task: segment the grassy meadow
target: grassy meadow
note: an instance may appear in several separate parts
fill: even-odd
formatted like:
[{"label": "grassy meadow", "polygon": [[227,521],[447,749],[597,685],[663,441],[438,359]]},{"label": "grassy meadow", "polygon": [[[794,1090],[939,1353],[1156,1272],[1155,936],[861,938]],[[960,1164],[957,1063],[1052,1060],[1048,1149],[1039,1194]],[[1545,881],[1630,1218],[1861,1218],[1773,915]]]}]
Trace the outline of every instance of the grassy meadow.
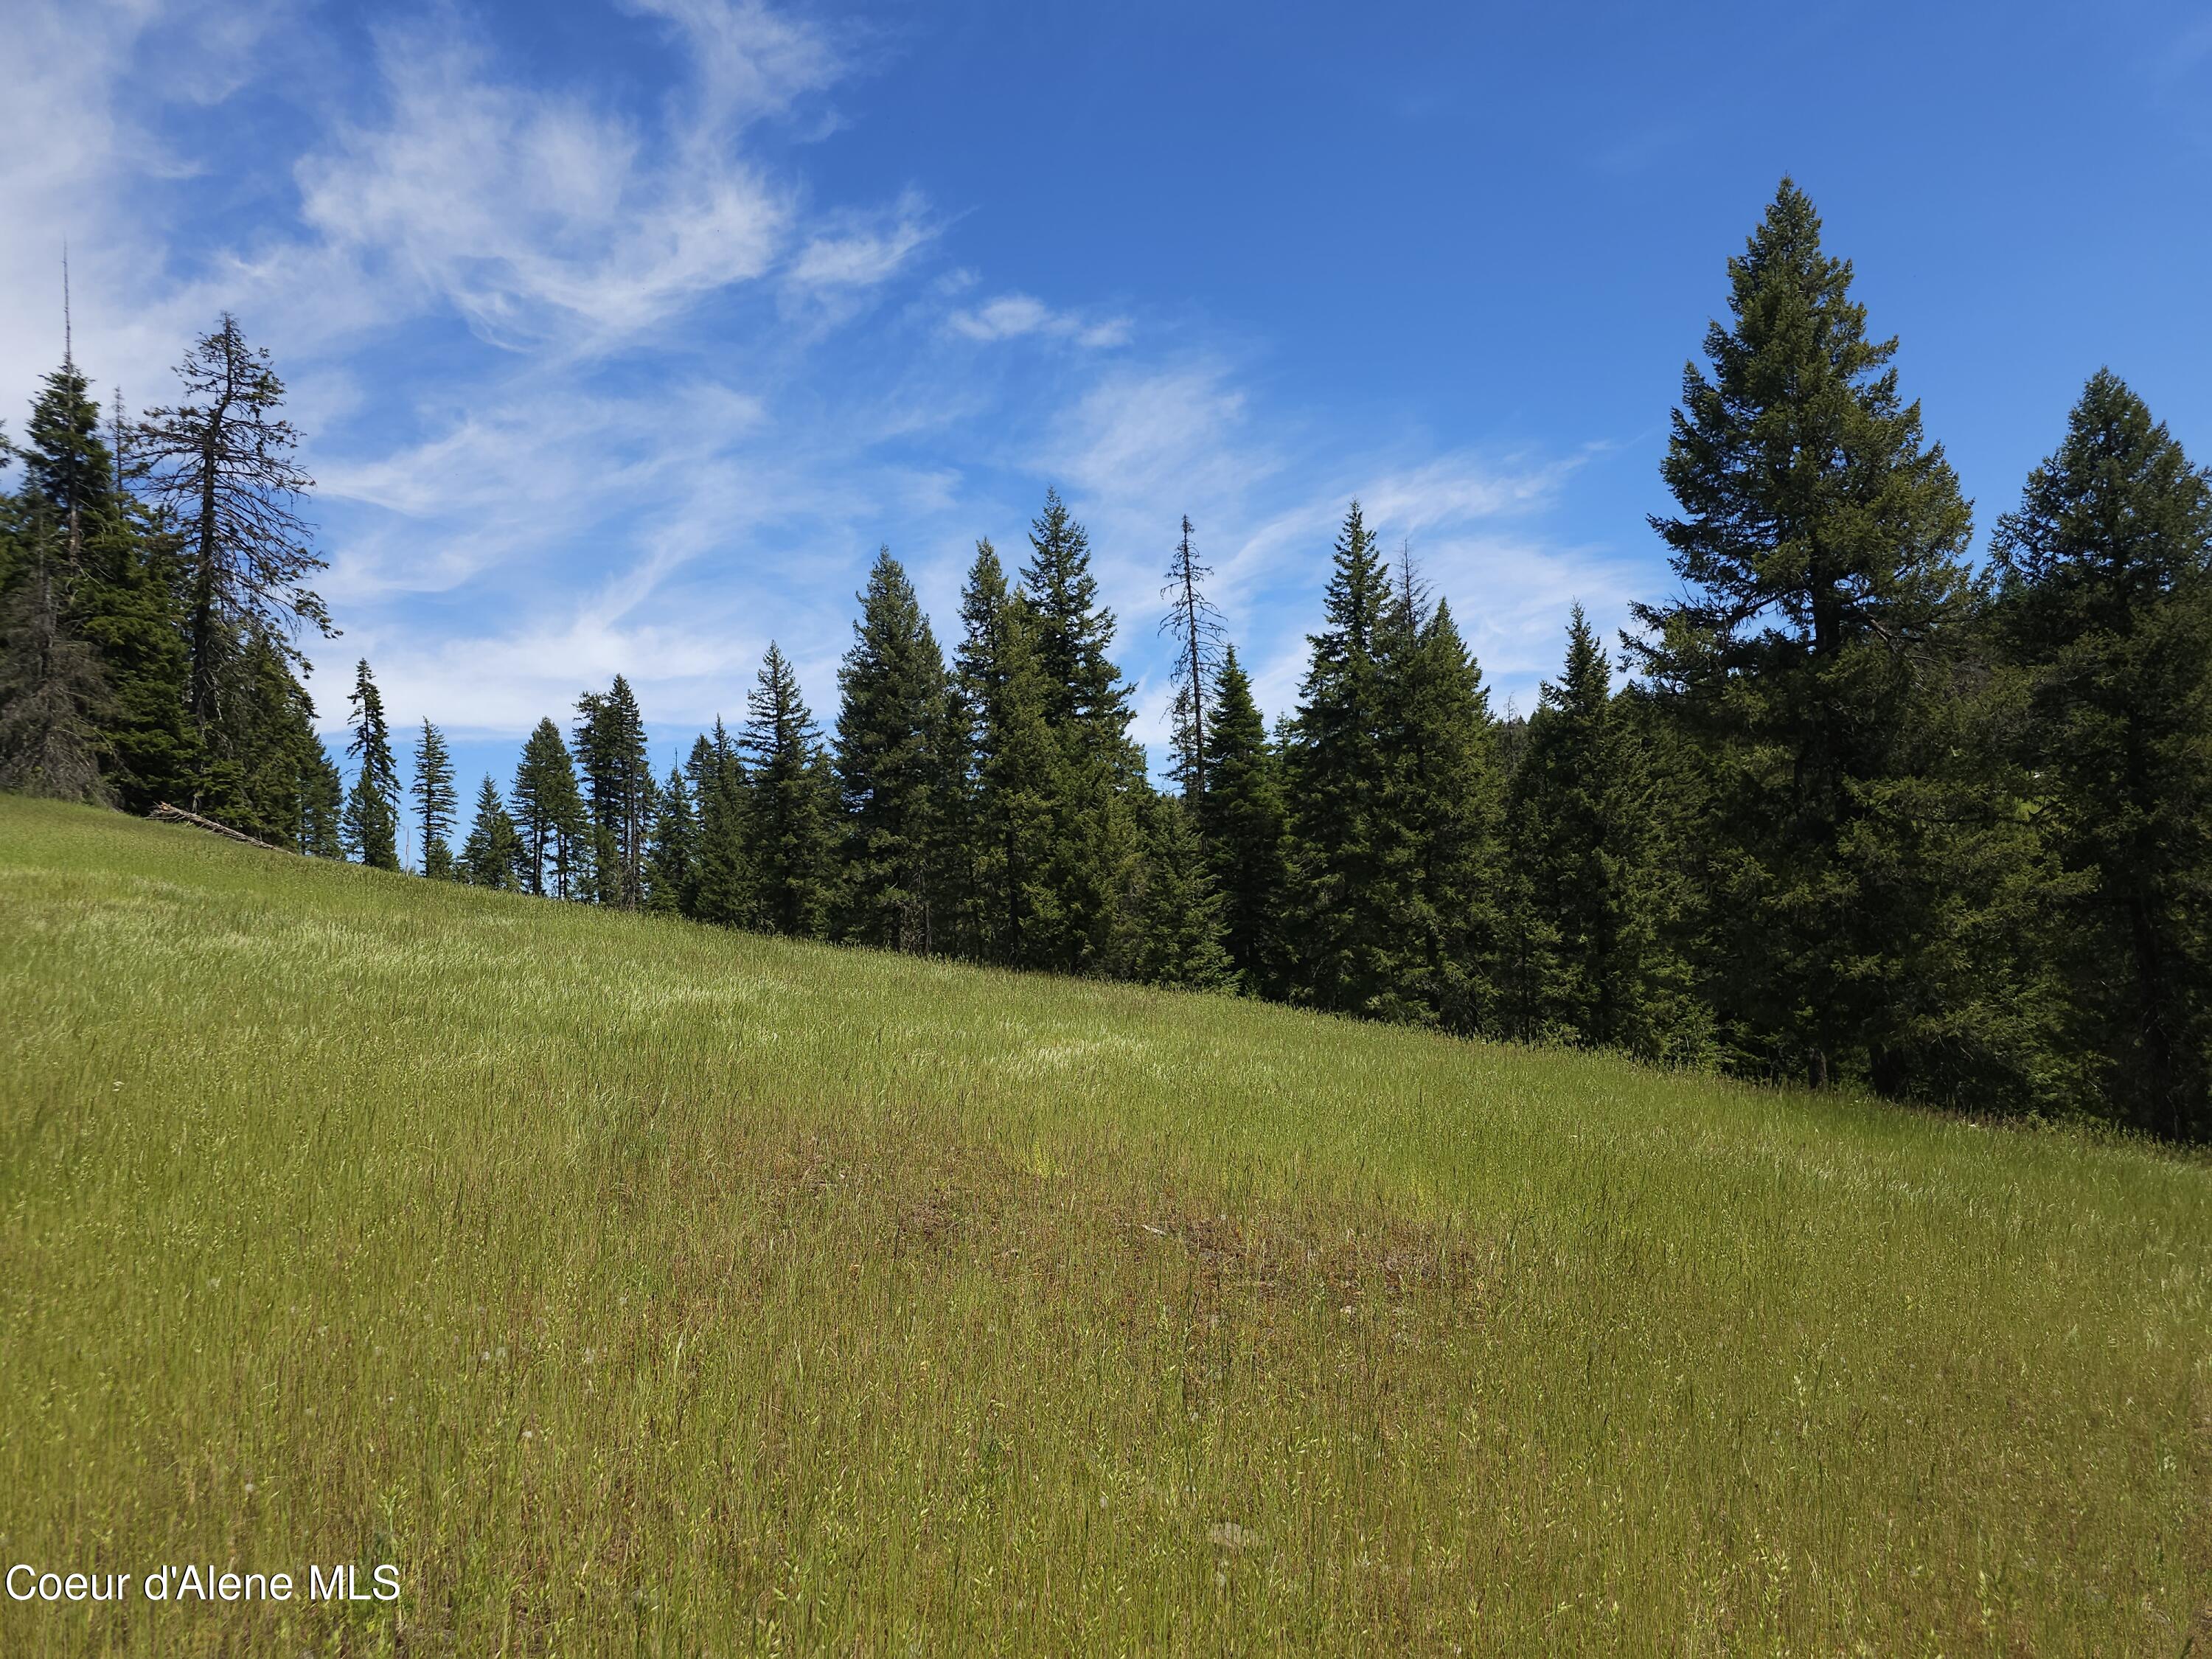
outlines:
[{"label": "grassy meadow", "polygon": [[0,1565],[141,1573],[161,1563],[301,1573],[309,1562],[398,1565],[398,1604],[0,1604],[0,1653],[63,1654],[2153,1654],[2212,1659],[2212,1166],[2174,1153],[1656,1073],[1607,1059],[1467,1043],[1256,1006],[797,945],[336,867],[84,809],[0,799]]}]

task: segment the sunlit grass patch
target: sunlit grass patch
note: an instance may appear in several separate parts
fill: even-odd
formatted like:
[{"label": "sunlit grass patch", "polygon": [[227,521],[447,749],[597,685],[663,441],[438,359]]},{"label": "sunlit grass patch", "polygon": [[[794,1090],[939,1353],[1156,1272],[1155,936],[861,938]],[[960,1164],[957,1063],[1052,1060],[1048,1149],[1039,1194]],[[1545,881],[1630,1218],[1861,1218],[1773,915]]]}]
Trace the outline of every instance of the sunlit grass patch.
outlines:
[{"label": "sunlit grass patch", "polygon": [[2178,1653],[2212,1600],[2212,1176],[2200,1160],[1645,1072],[1613,1060],[1468,1044],[1261,1007],[804,946],[339,869],[79,810],[0,799],[0,1555],[94,1569],[194,1559],[268,1569],[315,1560],[394,1561],[408,1588],[398,1610],[0,1607],[0,1651],[40,1652],[1433,1651]]}]

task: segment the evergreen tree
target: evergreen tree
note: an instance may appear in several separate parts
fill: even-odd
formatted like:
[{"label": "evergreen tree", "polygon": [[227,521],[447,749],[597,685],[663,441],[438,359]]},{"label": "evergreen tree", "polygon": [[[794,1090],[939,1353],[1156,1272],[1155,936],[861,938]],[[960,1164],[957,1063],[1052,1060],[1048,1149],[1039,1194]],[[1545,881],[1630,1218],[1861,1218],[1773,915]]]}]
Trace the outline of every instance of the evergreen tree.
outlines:
[{"label": "evergreen tree", "polygon": [[1044,696],[1042,714],[1058,752],[1044,795],[1049,819],[1049,855],[1041,876],[1051,902],[1030,913],[1025,943],[1037,964],[1078,974],[1106,968],[1124,919],[1117,912],[1142,850],[1136,803],[1147,792],[1141,754],[1126,735],[1131,715],[1126,687],[1109,655],[1115,619],[1097,600],[1086,532],[1070,516],[1056,491],[1048,491],[1043,510],[1030,529],[1031,558],[1023,571],[1023,605]]},{"label": "evergreen tree", "polygon": [[604,903],[635,909],[643,900],[643,863],[656,805],[642,715],[626,679],[617,673],[608,693],[586,693],[579,700],[574,750],[582,775],[594,852],[592,896]]},{"label": "evergreen tree", "polygon": [[1324,598],[1325,628],[1310,638],[1311,656],[1286,754],[1290,806],[1291,908],[1297,917],[1292,992],[1300,1000],[1343,1012],[1386,1015],[1395,1009],[1401,943],[1395,884],[1404,876],[1402,850],[1395,847],[1386,811],[1385,701],[1380,647],[1391,599],[1385,567],[1355,500],[1335,544],[1333,571]]},{"label": "evergreen tree", "polygon": [[755,900],[760,923],[772,932],[799,937],[818,937],[823,931],[833,873],[832,783],[818,735],[789,663],[772,641],[748,703],[749,716],[742,744],[750,774],[750,812]]},{"label": "evergreen tree", "polygon": [[1146,804],[1145,854],[1138,867],[1139,889],[1126,908],[1132,923],[1128,946],[1118,967],[1121,976],[1155,985],[1198,990],[1227,990],[1237,982],[1237,969],[1224,945],[1223,908],[1191,811],[1178,798],[1153,795]]},{"label": "evergreen tree", "polygon": [[1174,758],[1171,773],[1180,786],[1187,803],[1194,803],[1208,791],[1210,692],[1224,639],[1218,610],[1205,595],[1204,583],[1212,572],[1195,555],[1188,516],[1182,519],[1182,535],[1173,556],[1162,595],[1170,605],[1159,630],[1172,636],[1177,648],[1173,676],[1176,689],[1171,719]]},{"label": "evergreen tree", "polygon": [[344,811],[343,834],[349,854],[370,867],[395,870],[400,867],[397,843],[399,782],[381,699],[366,658],[357,663],[356,686],[350,696],[352,737],[346,752],[357,763],[356,778]]},{"label": "evergreen tree", "polygon": [[488,775],[482,780],[475,816],[459,858],[459,877],[471,884],[494,889],[538,890],[530,887],[529,864],[515,821],[509,814],[493,781]]},{"label": "evergreen tree", "polygon": [[1678,603],[1636,610],[1651,635],[1637,657],[1710,752],[1713,764],[1717,942],[1714,994],[1743,1063],[1821,1085],[1855,1073],[1888,1088],[1911,1088],[1914,1008],[1946,1000],[1931,979],[1957,915],[1932,864],[1904,855],[1926,823],[1924,784],[1940,759],[1932,717],[1950,690],[1946,660],[1967,592],[1962,563],[1970,515],[1940,447],[1923,443],[1918,407],[1899,398],[1893,341],[1869,340],[1863,307],[1850,299],[1851,266],[1823,252],[1813,204],[1786,179],[1743,255],[1729,263],[1731,325],[1713,325],[1705,343],[1711,374],[1689,365],[1662,471],[1682,514],[1653,520],[1688,592]]},{"label": "evergreen tree", "polygon": [[[301,851],[331,845],[328,824],[317,822],[332,787],[331,760],[317,732],[316,710],[286,659],[265,641],[249,634],[229,643],[223,651],[222,697],[230,715],[216,747],[204,751],[194,786],[196,796],[210,816],[257,838]],[[338,838],[343,855],[343,807],[338,812]]]},{"label": "evergreen tree", "polygon": [[106,793],[100,771],[100,721],[111,696],[96,654],[71,629],[66,613],[52,532],[40,525],[33,528],[30,566],[0,606],[0,788],[82,801],[104,801]]},{"label": "evergreen tree", "polygon": [[661,792],[644,873],[645,907],[654,913],[691,916],[696,912],[699,880],[699,825],[685,769],[672,766]]},{"label": "evergreen tree", "polygon": [[1502,779],[1494,728],[1479,668],[1467,650],[1446,603],[1427,610],[1408,554],[1401,565],[1401,584],[1379,631],[1383,771],[1381,799],[1371,831],[1384,885],[1373,900],[1395,939],[1395,982],[1374,1002],[1375,1012],[1469,1032],[1495,1027],[1504,863],[1501,842]]},{"label": "evergreen tree", "polygon": [[687,768],[696,799],[699,823],[699,863],[693,913],[702,921],[728,927],[756,927],[760,921],[749,825],[751,791],[738,749],[718,716],[713,732],[696,743]]},{"label": "evergreen tree", "polygon": [[172,407],[149,411],[133,446],[149,469],[153,496],[182,529],[185,632],[190,659],[188,707],[203,744],[222,731],[225,652],[251,640],[296,659],[291,641],[302,623],[331,635],[327,612],[307,583],[326,563],[314,553],[297,504],[313,483],[295,460],[298,434],[279,414],[285,391],[264,350],[247,347],[234,317],[225,313],[215,330],[198,340],[178,368],[185,398]]},{"label": "evergreen tree", "polygon": [[526,742],[511,793],[513,816],[520,840],[526,891],[566,899],[581,896],[581,878],[587,871],[589,825],[571,756],[553,720],[543,719]]},{"label": "evergreen tree", "polygon": [[1109,655],[1115,626],[1114,613],[1099,605],[1086,531],[1072,518],[1056,490],[1048,489],[1043,508],[1030,530],[1032,556],[1021,572],[1024,594],[1031,615],[1035,653],[1048,690],[1047,721],[1056,728],[1073,723],[1091,728],[1094,741],[1103,745],[1122,742],[1130,718],[1127,689]]},{"label": "evergreen tree", "polygon": [[973,746],[966,866],[973,906],[969,931],[974,952],[985,960],[1017,967],[1047,964],[1058,921],[1058,897],[1048,881],[1054,851],[1052,799],[1060,756],[1048,717],[1051,693],[1038,659],[1030,611],[1019,596],[1010,593],[994,547],[981,540],[963,596],[963,640],[958,653],[958,691]]},{"label": "evergreen tree", "polygon": [[343,827],[344,787],[342,775],[317,739],[311,752],[303,752],[301,771],[301,824],[298,850],[309,856],[341,860],[344,855]]},{"label": "evergreen tree", "polygon": [[841,669],[842,701],[836,731],[835,770],[843,811],[842,883],[837,919],[840,936],[888,948],[927,952],[939,948],[945,897],[940,865],[950,693],[945,659],[909,581],[885,547],[870,573],[853,644]]},{"label": "evergreen tree", "polygon": [[2107,1112],[2122,1121],[2178,1139],[2212,1137],[2212,477],[2191,465],[2181,447],[2123,381],[2102,369],[2088,381],[2059,450],[2030,475],[2020,507],[2001,520],[1994,541],[1996,638],[2027,680],[2019,748],[2033,780],[2032,809],[2064,874],[2045,896],[2066,918],[2058,953],[2069,1007],[2066,1040],[2087,1059]]},{"label": "evergreen tree", "polygon": [[58,602],[56,624],[64,635],[90,647],[103,690],[94,725],[102,793],[129,811],[143,811],[164,799],[188,799],[197,756],[184,712],[185,662],[170,538],[156,531],[126,491],[119,402],[112,445],[101,441],[99,409],[73,362],[47,378],[29,422],[21,507],[24,521],[50,524],[58,544],[46,561],[46,599]]},{"label": "evergreen tree", "polygon": [[1279,927],[1286,885],[1284,802],[1279,761],[1233,647],[1228,647],[1213,681],[1213,702],[1207,727],[1206,786],[1196,802],[1200,826],[1215,889],[1221,901],[1224,945],[1245,988],[1263,994],[1282,994]]},{"label": "evergreen tree", "polygon": [[697,737],[684,768],[696,802],[702,805],[710,794],[742,787],[744,781],[742,759],[736,744],[719,714],[710,732]]},{"label": "evergreen tree", "polygon": [[1578,604],[1573,610],[1563,676],[1543,688],[1514,777],[1510,818],[1519,896],[1510,1030],[1533,1040],[1620,1048],[1648,1060],[1693,1064],[1703,1056],[1706,1022],[1675,940],[1685,903],[1671,867],[1684,850],[1665,840],[1668,816],[1632,713],[1613,696],[1606,655]]},{"label": "evergreen tree", "polygon": [[455,867],[449,839],[455,823],[458,798],[450,754],[441,732],[426,718],[416,748],[412,794],[421,830],[422,849],[422,873],[430,879],[453,879]]}]

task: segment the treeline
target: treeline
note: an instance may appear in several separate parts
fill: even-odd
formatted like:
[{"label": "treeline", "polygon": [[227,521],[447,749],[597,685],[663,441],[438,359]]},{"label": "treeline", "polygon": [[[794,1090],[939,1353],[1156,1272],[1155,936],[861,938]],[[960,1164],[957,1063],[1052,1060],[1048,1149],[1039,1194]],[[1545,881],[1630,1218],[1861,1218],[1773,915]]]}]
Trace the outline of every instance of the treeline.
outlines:
[{"label": "treeline", "polygon": [[[718,722],[665,777],[653,774],[638,704],[623,678],[532,733],[507,792],[485,779],[465,826],[443,738],[426,723],[404,781],[367,663],[351,696],[350,791],[313,743],[286,631],[324,618],[300,583],[313,562],[265,505],[303,480],[260,482],[261,521],[198,514],[185,438],[229,418],[190,399],[105,443],[73,366],[47,380],[9,522],[3,763],[14,783],[141,805],[166,791],[289,845],[396,868],[401,793],[413,794],[425,874],[748,928],[1028,968],[1248,994],[1468,1034],[1613,1048],[1647,1059],[1995,1112],[2091,1116],[2179,1139],[2212,1138],[2212,483],[2124,384],[2100,371],[1974,568],[1970,506],[1831,256],[1810,202],[1786,180],[1729,275],[1729,312],[1686,371],[1663,468],[1678,512],[1653,520],[1682,585],[1675,599],[1638,607],[1619,666],[1577,610],[1559,673],[1527,721],[1500,720],[1447,601],[1382,552],[1356,501],[1344,518],[1297,708],[1269,730],[1212,605],[1187,520],[1162,597],[1176,659],[1170,788],[1151,784],[1081,527],[1049,493],[1015,570],[979,543],[949,653],[887,550],[871,570],[827,732],[773,645],[735,732]],[[241,362],[277,390],[227,321],[186,366]]]}]

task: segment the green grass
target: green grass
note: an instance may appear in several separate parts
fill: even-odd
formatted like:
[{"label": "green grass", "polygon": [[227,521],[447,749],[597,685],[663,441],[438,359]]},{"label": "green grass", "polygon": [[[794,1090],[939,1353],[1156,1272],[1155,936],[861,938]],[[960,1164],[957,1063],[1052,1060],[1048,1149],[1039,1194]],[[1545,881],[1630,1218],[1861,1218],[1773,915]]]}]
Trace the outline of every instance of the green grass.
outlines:
[{"label": "green grass", "polygon": [[2212,1169],[2175,1154],[1654,1073],[1610,1060],[1470,1044],[1258,1006],[787,944],[298,860],[88,810],[0,799],[0,1564],[133,1572],[190,1560],[271,1572],[339,1560],[398,1565],[406,1594],[393,1608],[0,1606],[0,1651],[212,1653],[1170,1653],[2171,1654],[2212,1651]]}]

